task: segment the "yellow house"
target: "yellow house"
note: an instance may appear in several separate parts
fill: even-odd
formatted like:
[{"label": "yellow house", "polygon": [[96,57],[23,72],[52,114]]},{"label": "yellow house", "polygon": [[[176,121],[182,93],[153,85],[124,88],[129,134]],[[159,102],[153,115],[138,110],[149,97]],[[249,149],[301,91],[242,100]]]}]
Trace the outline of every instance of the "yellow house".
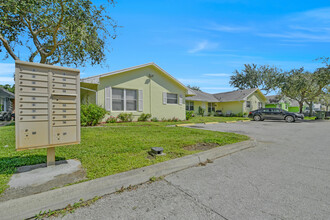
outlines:
[{"label": "yellow house", "polygon": [[194,93],[164,70],[154,63],[145,64],[103,74],[89,77],[81,79],[81,100],[82,104],[93,103],[105,108],[113,117],[123,112],[128,113],[132,113],[135,121],[143,113],[148,113],[160,120],[164,119],[177,118],[181,120],[185,120],[185,100],[187,96],[195,95]]},{"label": "yellow house", "polygon": [[265,107],[267,99],[263,94],[257,87],[253,89],[239,90],[235,91],[213,94],[206,93],[201,91],[192,91],[197,95],[190,97],[186,97],[186,110],[193,111],[197,114],[199,113],[199,108],[205,109],[204,114],[205,116],[213,112],[220,111],[225,115],[228,114],[241,114],[248,113],[250,111]]}]

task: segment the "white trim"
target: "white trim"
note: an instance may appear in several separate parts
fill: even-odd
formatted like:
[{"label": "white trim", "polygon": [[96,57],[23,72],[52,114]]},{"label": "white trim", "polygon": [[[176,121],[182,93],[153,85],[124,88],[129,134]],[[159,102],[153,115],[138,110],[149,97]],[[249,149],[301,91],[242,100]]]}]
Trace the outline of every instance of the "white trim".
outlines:
[{"label": "white trim", "polygon": [[138,90],[138,109],[141,113],[143,110],[143,90]]},{"label": "white trim", "polygon": [[95,90],[83,87],[80,87],[80,89],[91,91],[96,93],[98,91],[96,90]]},{"label": "white trim", "polygon": [[163,104],[166,105],[167,103],[167,92],[163,92]]}]

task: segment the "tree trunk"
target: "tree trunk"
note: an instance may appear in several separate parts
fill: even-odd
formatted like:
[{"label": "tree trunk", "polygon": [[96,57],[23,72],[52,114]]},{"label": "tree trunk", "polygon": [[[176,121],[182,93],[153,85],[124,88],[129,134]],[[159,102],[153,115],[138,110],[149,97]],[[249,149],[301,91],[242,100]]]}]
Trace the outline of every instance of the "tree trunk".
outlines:
[{"label": "tree trunk", "polygon": [[299,113],[302,113],[303,106],[303,102],[299,102],[299,110],[300,108]]},{"label": "tree trunk", "polygon": [[308,103],[309,105],[309,117],[312,117],[313,115],[313,102]]}]

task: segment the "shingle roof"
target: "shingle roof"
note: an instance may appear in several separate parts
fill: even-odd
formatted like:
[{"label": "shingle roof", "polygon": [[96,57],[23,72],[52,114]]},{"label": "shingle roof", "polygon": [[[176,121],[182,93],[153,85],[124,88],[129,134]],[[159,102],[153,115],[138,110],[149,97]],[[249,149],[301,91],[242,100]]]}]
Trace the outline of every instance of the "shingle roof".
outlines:
[{"label": "shingle roof", "polygon": [[267,100],[268,101],[266,102],[271,104],[280,102],[280,97],[277,95],[272,95],[270,96],[266,96]]},{"label": "shingle roof", "polygon": [[193,90],[193,92],[197,95],[192,97],[187,97],[186,100],[193,101],[215,102],[221,102],[240,101],[245,100],[247,97],[253,93],[258,90],[258,88],[254,88],[252,89],[240,90],[228,92],[214,94],[210,94],[205,92]]},{"label": "shingle roof", "polygon": [[219,100],[218,100],[211,94],[200,91],[190,89],[197,95],[190,97],[186,97],[186,100],[192,101],[196,101],[213,102],[219,102]]},{"label": "shingle roof", "polygon": [[12,93],[1,87],[0,88],[0,94],[4,94],[9,98],[14,99],[15,97],[16,96]]},{"label": "shingle roof", "polygon": [[253,93],[257,90],[258,90],[257,88],[253,88],[253,89],[240,90],[228,92],[213,94],[216,99],[221,102],[239,101],[243,100]]}]

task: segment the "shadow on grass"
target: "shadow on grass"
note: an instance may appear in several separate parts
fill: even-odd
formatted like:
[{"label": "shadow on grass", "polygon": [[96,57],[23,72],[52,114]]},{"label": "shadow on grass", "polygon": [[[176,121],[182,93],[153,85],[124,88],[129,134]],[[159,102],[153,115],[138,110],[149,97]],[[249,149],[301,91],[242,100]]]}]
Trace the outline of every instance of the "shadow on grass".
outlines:
[{"label": "shadow on grass", "polygon": [[[0,158],[0,174],[11,174],[15,173],[17,168],[24,166],[40,164],[48,162],[47,161],[47,156],[45,155],[31,155],[27,156],[22,156],[4,157]],[[56,161],[63,160],[65,160],[65,158],[61,157],[56,157]]]}]

